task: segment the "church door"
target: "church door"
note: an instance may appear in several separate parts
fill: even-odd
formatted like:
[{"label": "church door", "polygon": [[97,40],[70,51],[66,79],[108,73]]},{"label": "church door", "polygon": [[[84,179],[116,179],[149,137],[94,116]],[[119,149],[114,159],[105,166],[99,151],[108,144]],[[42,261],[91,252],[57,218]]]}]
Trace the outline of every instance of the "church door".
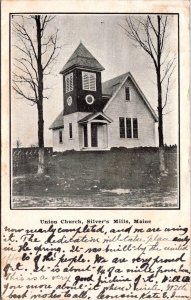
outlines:
[{"label": "church door", "polygon": [[94,147],[98,147],[98,143],[97,132],[97,125],[96,123],[92,123],[91,126],[91,146]]}]

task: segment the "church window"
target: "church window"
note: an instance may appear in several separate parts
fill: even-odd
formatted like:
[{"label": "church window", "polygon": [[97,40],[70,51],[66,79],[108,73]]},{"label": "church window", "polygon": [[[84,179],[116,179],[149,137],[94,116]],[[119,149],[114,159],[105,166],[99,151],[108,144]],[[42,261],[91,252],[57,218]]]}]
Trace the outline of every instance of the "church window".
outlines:
[{"label": "church window", "polygon": [[69,123],[69,137],[71,140],[73,136],[72,127],[72,123]]},{"label": "church window", "polygon": [[73,73],[71,73],[65,76],[65,87],[66,93],[71,92],[73,89]]},{"label": "church window", "polygon": [[60,130],[59,133],[59,143],[63,143],[63,139],[62,130]]},{"label": "church window", "polygon": [[84,72],[83,70],[82,75],[82,82],[83,90],[96,91],[96,73],[88,72]]},{"label": "church window", "polygon": [[126,134],[127,138],[132,138],[131,127],[131,118],[126,118]]},{"label": "church window", "polygon": [[133,118],[133,138],[138,138],[138,122],[137,118]]},{"label": "church window", "polygon": [[130,88],[128,87],[125,88],[126,97],[126,101],[130,101]]},{"label": "church window", "polygon": [[120,117],[119,120],[119,126],[120,134],[120,138],[134,138],[134,139],[138,138],[138,119],[136,118],[126,118]]},{"label": "church window", "polygon": [[93,104],[95,99],[94,98],[92,95],[87,95],[85,99],[86,99],[87,104],[91,105],[92,104]]},{"label": "church window", "polygon": [[119,124],[120,138],[125,138],[125,125],[124,118],[120,117],[119,120]]}]

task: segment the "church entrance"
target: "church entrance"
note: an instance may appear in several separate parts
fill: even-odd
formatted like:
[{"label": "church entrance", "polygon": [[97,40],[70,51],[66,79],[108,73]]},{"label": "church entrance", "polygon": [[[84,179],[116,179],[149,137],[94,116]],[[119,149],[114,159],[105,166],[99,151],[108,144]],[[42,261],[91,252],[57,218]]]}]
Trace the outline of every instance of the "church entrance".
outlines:
[{"label": "church entrance", "polygon": [[93,114],[90,114],[86,116],[82,119],[78,121],[80,126],[79,129],[80,140],[80,144],[82,148],[82,150],[108,150],[108,126],[111,121],[108,117],[101,112]]},{"label": "church entrance", "polygon": [[94,149],[103,149],[107,148],[108,142],[108,133],[107,124],[100,123],[96,122],[94,122],[87,124],[83,124],[83,144],[82,142],[83,148]]}]

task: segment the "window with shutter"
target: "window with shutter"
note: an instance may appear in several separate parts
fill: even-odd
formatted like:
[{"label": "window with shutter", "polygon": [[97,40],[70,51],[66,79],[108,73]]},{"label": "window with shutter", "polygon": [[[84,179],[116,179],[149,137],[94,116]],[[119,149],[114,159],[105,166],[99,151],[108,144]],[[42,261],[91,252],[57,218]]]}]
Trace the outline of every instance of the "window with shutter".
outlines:
[{"label": "window with shutter", "polygon": [[88,72],[84,72],[83,70],[82,75],[82,84],[83,90],[96,91],[96,73]]},{"label": "window with shutter", "polygon": [[71,73],[65,76],[65,87],[66,93],[67,93],[73,90],[73,73]]}]

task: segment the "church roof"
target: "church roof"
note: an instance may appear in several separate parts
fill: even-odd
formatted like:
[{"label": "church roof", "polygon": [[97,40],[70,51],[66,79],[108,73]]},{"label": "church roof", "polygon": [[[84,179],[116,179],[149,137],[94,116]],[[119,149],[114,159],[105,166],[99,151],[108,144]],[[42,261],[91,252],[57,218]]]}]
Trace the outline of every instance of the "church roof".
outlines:
[{"label": "church roof", "polygon": [[80,42],[79,46],[76,49],[72,55],[64,66],[60,72],[60,74],[62,74],[67,70],[73,67],[79,67],[88,68],[101,71],[104,70],[103,66],[99,63],[91,53],[86,49],[84,45]]},{"label": "church roof", "polygon": [[102,83],[102,94],[111,95],[116,91],[119,86],[124,80],[128,75],[130,73],[128,72],[126,73],[125,73],[119,76],[113,78],[107,81]]},{"label": "church roof", "polygon": [[63,113],[63,109],[61,112],[54,121],[51,125],[49,129],[55,129],[64,128],[64,124]]},{"label": "church roof", "polygon": [[87,123],[88,121],[95,120],[103,120],[110,123],[111,122],[113,121],[102,112],[97,112],[95,113],[91,113],[80,120],[77,122],[82,123]]}]

